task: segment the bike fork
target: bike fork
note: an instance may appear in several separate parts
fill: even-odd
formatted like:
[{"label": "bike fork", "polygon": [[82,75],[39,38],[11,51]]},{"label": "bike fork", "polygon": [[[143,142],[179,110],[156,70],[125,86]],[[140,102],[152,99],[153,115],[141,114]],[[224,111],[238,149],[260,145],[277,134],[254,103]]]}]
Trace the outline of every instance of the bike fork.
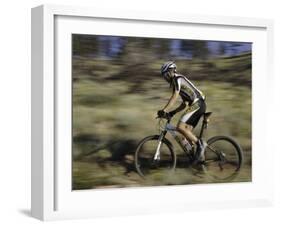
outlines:
[{"label": "bike fork", "polygon": [[160,158],[160,152],[162,144],[162,140],[165,135],[165,132],[161,133],[161,134],[158,139],[158,143],[157,147],[154,157],[155,162],[157,159],[159,162]]}]

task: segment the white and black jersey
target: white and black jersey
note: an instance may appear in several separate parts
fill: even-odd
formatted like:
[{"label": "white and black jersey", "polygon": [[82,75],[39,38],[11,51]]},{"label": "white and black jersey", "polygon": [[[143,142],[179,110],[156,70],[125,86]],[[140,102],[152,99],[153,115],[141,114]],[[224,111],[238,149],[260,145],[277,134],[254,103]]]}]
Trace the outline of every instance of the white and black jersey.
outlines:
[{"label": "white and black jersey", "polygon": [[204,100],[205,98],[204,94],[189,81],[185,76],[180,74],[177,74],[173,77],[172,84],[174,90],[179,91],[179,93],[183,101],[188,102],[190,106],[191,105],[195,103],[199,100],[202,99]]}]

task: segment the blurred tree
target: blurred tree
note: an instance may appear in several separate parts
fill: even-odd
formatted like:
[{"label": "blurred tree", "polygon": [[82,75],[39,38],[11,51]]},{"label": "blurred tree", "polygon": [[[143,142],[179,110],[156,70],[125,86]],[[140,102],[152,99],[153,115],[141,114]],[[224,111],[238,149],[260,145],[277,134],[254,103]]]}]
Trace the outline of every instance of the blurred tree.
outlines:
[{"label": "blurred tree", "polygon": [[110,57],[112,56],[112,52],[111,49],[112,43],[113,41],[111,37],[100,37],[98,41],[99,41],[98,52],[100,57],[101,57],[105,58]]},{"label": "blurred tree", "polygon": [[220,56],[224,56],[226,53],[226,47],[224,43],[222,42],[220,42],[219,45],[218,49],[218,53]]},{"label": "blurred tree", "polygon": [[126,62],[126,64],[131,64],[129,65],[136,64],[144,64],[152,61],[152,60],[156,59],[155,50],[154,52],[155,44],[155,40],[150,38],[149,38],[148,38],[127,37],[126,39],[125,37],[124,43],[118,56],[121,61]]},{"label": "blurred tree", "polygon": [[202,59],[206,59],[209,55],[209,50],[207,45],[207,41],[195,40],[182,40],[181,42],[181,46],[184,56],[192,56],[192,58]]},{"label": "blurred tree", "polygon": [[139,59],[139,53],[137,53],[137,51],[139,48],[139,44],[137,39],[135,38],[125,38],[124,44],[122,50],[119,55],[119,59],[120,58],[122,62],[125,62],[129,64],[132,62],[137,62]]},{"label": "blurred tree", "polygon": [[148,59],[156,59],[158,56],[159,55],[158,52],[159,47],[158,42],[162,41],[160,40],[162,39],[148,38],[141,38],[140,40],[140,44],[142,49],[140,51],[144,54],[145,54]]},{"label": "blurred tree", "polygon": [[193,58],[202,59],[206,59],[209,55],[209,50],[207,45],[207,41],[195,40],[194,39],[193,44],[192,56]]},{"label": "blurred tree", "polygon": [[230,44],[230,48],[233,55],[236,55],[240,53],[239,47],[240,48],[241,47],[241,43],[237,42],[234,42]]},{"label": "blurred tree", "polygon": [[155,40],[151,38],[141,38],[139,39],[140,43],[140,47],[150,49],[154,47],[155,45]]},{"label": "blurred tree", "polygon": [[74,55],[93,55],[97,56],[99,53],[99,46],[98,37],[93,35],[85,35],[73,34],[72,36],[73,48],[72,50]]},{"label": "blurred tree", "polygon": [[183,53],[185,56],[188,55],[192,56],[194,48],[193,43],[195,41],[189,40],[181,40],[181,49],[183,52]]},{"label": "blurred tree", "polygon": [[158,40],[156,39],[158,44],[157,47],[156,51],[158,56],[158,58],[166,60],[166,59],[170,59],[171,57],[171,40],[167,39],[158,39]]},{"label": "blurred tree", "polygon": [[72,36],[72,51],[73,55],[81,54],[80,53],[80,47],[81,49],[80,45],[81,47],[79,36],[74,34]]}]

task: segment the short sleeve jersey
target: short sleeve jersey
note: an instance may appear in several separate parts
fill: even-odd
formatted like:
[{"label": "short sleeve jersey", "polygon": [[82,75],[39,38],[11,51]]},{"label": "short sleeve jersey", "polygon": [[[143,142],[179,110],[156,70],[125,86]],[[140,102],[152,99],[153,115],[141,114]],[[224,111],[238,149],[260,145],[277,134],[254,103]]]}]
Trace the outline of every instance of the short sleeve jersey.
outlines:
[{"label": "short sleeve jersey", "polygon": [[188,104],[190,105],[194,103],[201,98],[205,98],[203,93],[190,82],[185,76],[180,74],[176,74],[173,79],[172,81],[172,85],[174,90],[179,91],[179,93],[183,101],[190,103]]}]

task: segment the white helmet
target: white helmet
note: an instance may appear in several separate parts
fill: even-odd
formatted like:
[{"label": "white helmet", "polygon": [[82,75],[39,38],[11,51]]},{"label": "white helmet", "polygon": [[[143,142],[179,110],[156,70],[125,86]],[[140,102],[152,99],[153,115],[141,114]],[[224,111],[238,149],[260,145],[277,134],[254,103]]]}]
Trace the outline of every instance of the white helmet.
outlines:
[{"label": "white helmet", "polygon": [[164,63],[161,68],[161,73],[168,82],[170,79],[166,72],[168,72],[169,69],[174,69],[175,72],[177,67],[176,64],[174,62],[170,61],[169,61],[165,63]]}]

